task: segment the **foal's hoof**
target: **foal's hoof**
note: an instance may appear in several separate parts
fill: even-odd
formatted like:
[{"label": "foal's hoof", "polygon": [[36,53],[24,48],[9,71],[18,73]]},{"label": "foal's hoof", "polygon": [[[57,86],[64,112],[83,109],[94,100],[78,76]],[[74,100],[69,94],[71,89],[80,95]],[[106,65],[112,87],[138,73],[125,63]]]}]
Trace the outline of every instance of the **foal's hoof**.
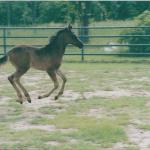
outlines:
[{"label": "foal's hoof", "polygon": [[16,100],[16,102],[21,103],[19,104],[23,104],[23,101]]},{"label": "foal's hoof", "polygon": [[54,99],[57,100],[58,99],[58,95],[57,97],[56,95]]},{"label": "foal's hoof", "polygon": [[26,100],[30,103],[31,103],[31,99]]},{"label": "foal's hoof", "polygon": [[40,96],[38,96],[38,99],[42,99],[42,97]]},{"label": "foal's hoof", "polygon": [[31,98],[30,97],[26,97],[27,100],[30,104],[31,102]]}]

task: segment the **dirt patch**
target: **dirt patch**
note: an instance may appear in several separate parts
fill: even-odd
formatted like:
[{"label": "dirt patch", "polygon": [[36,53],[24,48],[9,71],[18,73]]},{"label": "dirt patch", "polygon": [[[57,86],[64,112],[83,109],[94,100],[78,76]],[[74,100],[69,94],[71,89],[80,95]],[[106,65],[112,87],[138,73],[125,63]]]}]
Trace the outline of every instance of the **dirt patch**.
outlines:
[{"label": "dirt patch", "polygon": [[81,94],[79,92],[75,92],[71,90],[66,90],[68,91],[64,91],[64,93],[62,97],[60,98],[65,101],[69,101],[72,100],[73,101],[78,99],[81,98]]},{"label": "dirt patch", "polygon": [[77,129],[73,128],[68,128],[64,129],[58,129],[60,132],[65,133],[75,132],[78,131]]},{"label": "dirt patch", "polygon": [[113,98],[125,96],[130,96],[133,94],[128,91],[123,90],[113,91],[106,91],[98,90],[96,91],[90,92],[86,92],[84,93],[84,97],[87,99],[94,97],[109,97]]},{"label": "dirt patch", "polygon": [[[59,141],[50,141],[46,143],[46,144],[54,146],[56,146],[62,143],[58,142]],[[66,141],[72,144],[77,144],[78,142],[78,140],[74,139],[70,138],[72,139],[69,139]]]},{"label": "dirt patch", "polygon": [[[31,82],[35,82],[35,83],[40,80],[43,80],[43,75],[45,77],[44,74],[40,73],[36,74],[38,75],[32,75],[34,76],[28,75],[26,75],[22,78],[24,78],[24,80],[28,81],[30,83]],[[48,80],[48,75],[47,78]],[[44,78],[44,79],[45,79],[46,78]]]},{"label": "dirt patch", "polygon": [[136,128],[132,125],[129,125],[127,131],[128,137],[130,141],[138,146],[140,150],[149,150],[150,148],[150,131],[147,131]]},{"label": "dirt patch", "polygon": [[63,129],[59,129],[54,126],[56,125],[33,125],[29,123],[28,122],[26,119],[25,120],[19,121],[15,123],[10,125],[10,129],[11,128],[18,131],[19,129],[19,131],[22,130],[36,129],[45,130],[50,132],[55,131],[59,131],[63,133],[65,133],[76,132],[77,130],[78,129],[71,128]]},{"label": "dirt patch", "polygon": [[61,104],[57,101],[54,100],[53,95],[49,97],[41,99],[36,98],[40,95],[38,94],[42,92],[40,91],[33,91],[31,92],[30,93],[32,101],[32,103],[27,103],[29,102],[24,103],[25,107],[31,108],[35,110],[36,110],[42,107],[47,106],[60,106]]},{"label": "dirt patch", "polygon": [[3,72],[0,72],[0,80],[2,81],[7,80],[8,77],[7,76],[9,75]]},{"label": "dirt patch", "polygon": [[[57,131],[55,130],[62,132],[72,132],[76,130],[72,129],[55,129],[57,128],[53,125],[33,125],[29,123],[33,118],[38,117],[43,117],[43,114],[43,113],[38,110],[42,107],[57,107],[55,108],[62,107],[66,107],[67,104],[64,104],[59,101],[52,100],[51,97],[46,98],[42,99],[37,99],[37,93],[39,93],[39,91],[33,91],[32,93],[31,91],[32,102],[31,104],[27,102],[23,103],[24,109],[21,115],[22,115],[22,120],[19,121],[15,123],[10,125],[11,128],[16,130],[20,130],[37,129],[49,131]],[[54,119],[56,115],[54,115],[44,114],[44,118],[45,117],[49,119]],[[69,99],[73,100],[77,98],[77,96],[75,97],[73,97],[73,95],[67,93],[66,95],[70,98]],[[60,112],[57,113],[61,113],[61,110]]]},{"label": "dirt patch", "polygon": [[56,141],[48,141],[50,142],[45,143],[49,145],[56,146],[60,144],[60,143]]},{"label": "dirt patch", "polygon": [[120,142],[115,143],[111,148],[109,148],[105,150],[124,150],[130,145]]},{"label": "dirt patch", "polygon": [[80,81],[88,81],[88,78],[81,78]]},{"label": "dirt patch", "polygon": [[104,116],[105,113],[106,115],[106,111],[102,108],[99,108],[95,109],[90,109],[88,113],[87,112],[87,116],[99,118],[103,118]]},{"label": "dirt patch", "polygon": [[11,101],[11,98],[6,96],[0,96],[0,106],[2,104],[6,104],[10,99]]},{"label": "dirt patch", "polygon": [[134,91],[123,90],[119,89],[121,90],[107,91],[99,90],[91,92],[84,92],[84,94],[83,94],[86,99],[88,99],[94,97],[104,97],[113,98],[117,98],[127,96],[127,97],[132,96],[141,96],[150,97],[150,92],[144,91],[138,91],[140,92]]},{"label": "dirt patch", "polygon": [[[39,117],[43,117],[43,116],[43,114],[38,111],[38,107],[39,108],[43,106],[47,106],[48,104],[47,100],[45,103],[45,100],[43,104],[43,102],[32,101],[32,103],[31,104],[27,103],[27,102],[22,105],[24,105],[24,109],[21,115],[22,115],[22,120],[19,121],[10,125],[11,128],[17,130],[21,130],[36,129],[44,130],[49,131],[53,131],[55,130],[55,126],[47,125],[33,125],[29,123],[32,119],[38,116]],[[55,117],[55,115],[51,115],[47,114],[45,115],[44,116],[45,117],[46,117],[50,119],[56,118]]]},{"label": "dirt patch", "polygon": [[36,129],[45,130],[50,132],[51,131],[55,131],[55,129],[56,129],[54,125],[32,125],[28,123],[25,121],[20,121],[16,123],[12,125],[11,124],[11,128],[17,130],[21,130]]},{"label": "dirt patch", "polygon": [[78,140],[76,139],[69,139],[69,143],[73,144],[77,144],[78,142]]},{"label": "dirt patch", "polygon": [[69,70],[68,73],[76,73],[76,71],[74,70]]},{"label": "dirt patch", "polygon": [[81,116],[85,116],[94,117],[99,119],[104,117],[104,114],[106,114],[106,111],[102,108],[94,108],[92,109],[91,109],[86,112],[83,113],[79,113],[76,115]]},{"label": "dirt patch", "polygon": [[142,77],[140,78],[133,78],[132,80],[144,82],[142,81],[146,81],[146,82],[150,80],[150,78],[148,77]]},{"label": "dirt patch", "polygon": [[149,100],[146,104],[147,107],[150,107],[150,102]]},{"label": "dirt patch", "polygon": [[[127,97],[132,96],[141,96],[150,97],[150,92],[144,91],[132,91],[120,89],[118,90],[109,91],[99,90],[89,92],[79,93],[81,92],[76,92],[72,90],[68,90],[64,91],[64,93],[60,99],[60,100],[65,101],[72,101],[80,99],[89,99],[93,97],[100,97],[113,98],[117,98],[127,96]],[[41,99],[37,99],[39,93],[43,93],[39,90],[35,91],[33,91],[30,93],[32,98],[32,102],[29,107],[34,107],[38,108],[47,105],[59,105],[59,102],[54,100],[54,95],[55,97],[56,93],[47,98]]]}]

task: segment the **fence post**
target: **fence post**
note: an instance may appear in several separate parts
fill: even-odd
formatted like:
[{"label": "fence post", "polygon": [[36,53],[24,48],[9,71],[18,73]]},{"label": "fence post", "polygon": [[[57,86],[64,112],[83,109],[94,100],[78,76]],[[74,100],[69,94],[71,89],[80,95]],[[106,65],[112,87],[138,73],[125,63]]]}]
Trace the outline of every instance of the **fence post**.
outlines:
[{"label": "fence post", "polygon": [[81,60],[83,63],[84,59],[84,48],[82,48],[81,51]]},{"label": "fence post", "polygon": [[3,42],[4,54],[6,55],[7,52],[6,47],[7,46],[6,39],[6,28],[3,28]]}]

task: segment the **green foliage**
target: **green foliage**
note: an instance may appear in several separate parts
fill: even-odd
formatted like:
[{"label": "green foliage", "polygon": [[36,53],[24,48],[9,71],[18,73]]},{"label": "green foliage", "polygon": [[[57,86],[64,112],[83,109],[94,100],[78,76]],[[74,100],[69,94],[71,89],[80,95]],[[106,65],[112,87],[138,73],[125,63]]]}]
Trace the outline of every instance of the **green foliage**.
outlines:
[{"label": "green foliage", "polygon": [[[138,36],[134,37],[135,36],[131,37],[124,37],[119,40],[122,42],[126,42],[132,44],[150,44],[149,36],[145,37],[146,36]],[[135,18],[135,22],[137,22],[137,27],[144,26],[150,26],[150,11],[144,11],[142,14]],[[121,33],[123,35],[150,35],[150,28],[137,28],[135,29],[130,29],[126,30]],[[144,53],[150,52],[149,46],[136,46],[132,47],[133,46],[129,47],[129,52]]]},{"label": "green foliage", "polygon": [[40,16],[40,21],[43,22],[51,22],[53,20],[55,22],[64,22],[66,20],[67,12],[67,3],[63,2],[59,3],[61,2],[51,2],[50,6],[49,3],[50,2],[44,2],[46,3],[41,3],[39,7],[39,11],[41,15]]},{"label": "green foliage", "polygon": [[39,23],[60,22],[69,22],[82,21],[84,17],[83,18],[83,14],[86,14],[90,20],[94,20],[97,21],[110,19],[121,20],[129,19],[134,17],[140,14],[144,11],[150,9],[150,3],[145,1],[146,2],[130,1],[58,1],[18,1],[12,2],[9,1],[5,2],[0,2],[0,16],[1,20],[0,25],[31,25],[35,23]]}]

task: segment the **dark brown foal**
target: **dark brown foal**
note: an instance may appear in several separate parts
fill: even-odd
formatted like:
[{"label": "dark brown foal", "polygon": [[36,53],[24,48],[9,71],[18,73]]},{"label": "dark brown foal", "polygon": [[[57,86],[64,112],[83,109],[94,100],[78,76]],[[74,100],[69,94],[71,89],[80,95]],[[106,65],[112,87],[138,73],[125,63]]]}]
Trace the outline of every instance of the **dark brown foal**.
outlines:
[{"label": "dark brown foal", "polygon": [[[8,59],[9,57],[9,61],[15,66],[16,70],[17,71],[10,76],[9,75],[8,79],[14,88],[17,94],[18,98],[18,102],[23,103],[23,97],[25,96],[27,100],[27,101],[31,103],[31,99],[30,96],[27,91],[24,87],[20,82],[20,78],[32,67],[39,70],[46,71],[52,80],[54,84],[54,88],[52,89],[46,94],[38,97],[39,99],[47,97],[51,95],[59,86],[59,84],[57,78],[57,74],[63,81],[63,82],[59,92],[58,93],[55,97],[55,99],[57,99],[63,94],[65,86],[65,84],[67,80],[64,74],[61,72],[60,68],[65,50],[65,49],[68,44],[72,44],[82,49],[83,45],[83,44],[71,30],[72,27],[69,25],[68,27],[61,30],[57,32],[57,34],[51,38],[49,44],[44,47],[40,48],[38,48],[30,46],[17,46],[7,53],[7,55],[0,59],[0,64],[1,64],[5,63]],[[22,96],[21,92],[23,92],[24,96]]]}]

